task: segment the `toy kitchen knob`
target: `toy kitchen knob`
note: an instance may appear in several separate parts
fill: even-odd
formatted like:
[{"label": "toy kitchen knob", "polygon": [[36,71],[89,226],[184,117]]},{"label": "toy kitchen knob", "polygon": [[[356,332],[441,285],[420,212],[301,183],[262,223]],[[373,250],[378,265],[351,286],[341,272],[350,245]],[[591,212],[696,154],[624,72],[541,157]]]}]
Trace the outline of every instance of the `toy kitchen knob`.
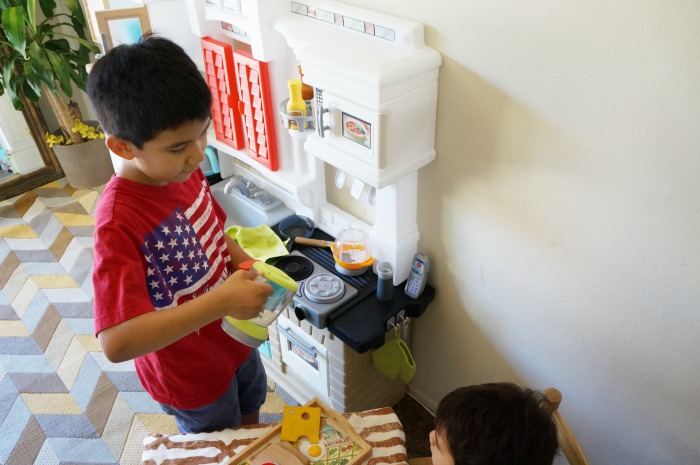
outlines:
[{"label": "toy kitchen knob", "polygon": [[298,307],[300,306],[295,306],[294,311],[294,313],[298,320],[301,321],[305,319],[306,318],[306,314],[302,307]]}]

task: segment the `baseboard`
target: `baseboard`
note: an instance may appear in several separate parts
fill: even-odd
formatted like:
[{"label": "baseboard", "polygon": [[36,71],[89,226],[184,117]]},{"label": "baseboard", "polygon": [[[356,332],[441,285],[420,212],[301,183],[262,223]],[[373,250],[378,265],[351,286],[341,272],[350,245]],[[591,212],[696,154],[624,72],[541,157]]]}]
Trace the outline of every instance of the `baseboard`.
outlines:
[{"label": "baseboard", "polygon": [[407,388],[407,394],[411,397],[433,416],[434,416],[437,409],[437,402],[430,399],[419,391],[413,388],[409,385]]}]

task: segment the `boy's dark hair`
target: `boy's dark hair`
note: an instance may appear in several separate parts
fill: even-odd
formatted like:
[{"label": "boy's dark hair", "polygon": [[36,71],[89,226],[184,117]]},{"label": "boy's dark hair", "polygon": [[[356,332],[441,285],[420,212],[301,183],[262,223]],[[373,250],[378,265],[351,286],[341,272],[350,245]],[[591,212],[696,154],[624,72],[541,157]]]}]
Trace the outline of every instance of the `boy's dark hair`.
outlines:
[{"label": "boy's dark hair", "polygon": [[439,404],[436,414],[436,430],[445,436],[456,465],[551,465],[558,449],[557,430],[542,393],[528,389],[523,389],[513,383],[490,383],[459,388],[445,396]]},{"label": "boy's dark hair", "polygon": [[211,114],[211,91],[195,64],[180,46],[167,39],[148,34],[143,36],[138,43],[130,45],[120,45],[112,49],[95,63],[88,77],[87,91],[100,123],[105,132],[131,142],[141,149],[144,143],[154,139],[162,131],[175,129],[188,122],[208,119]]}]

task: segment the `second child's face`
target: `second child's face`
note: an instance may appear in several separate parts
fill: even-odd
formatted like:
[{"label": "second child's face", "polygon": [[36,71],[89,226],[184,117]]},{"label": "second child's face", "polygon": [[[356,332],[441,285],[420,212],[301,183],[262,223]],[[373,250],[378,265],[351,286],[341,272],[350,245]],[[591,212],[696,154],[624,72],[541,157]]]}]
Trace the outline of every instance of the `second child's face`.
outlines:
[{"label": "second child's face", "polygon": [[174,182],[185,182],[192,173],[198,169],[200,162],[204,159],[207,142],[206,133],[210,123],[209,118],[205,121],[195,121],[184,124],[178,128],[161,132],[156,138],[145,143],[142,149],[131,147],[134,157],[128,162],[127,177],[135,181],[152,185],[164,185]]},{"label": "second child's face", "polygon": [[449,445],[445,436],[443,433],[438,433],[435,429],[429,433],[429,438],[432,457],[432,465],[455,465],[454,460],[449,448]]}]

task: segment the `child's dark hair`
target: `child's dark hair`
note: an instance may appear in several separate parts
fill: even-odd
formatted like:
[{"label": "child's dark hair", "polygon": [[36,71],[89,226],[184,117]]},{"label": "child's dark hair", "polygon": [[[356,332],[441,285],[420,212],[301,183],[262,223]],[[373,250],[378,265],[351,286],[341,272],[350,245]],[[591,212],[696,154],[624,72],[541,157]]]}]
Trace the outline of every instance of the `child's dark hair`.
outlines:
[{"label": "child's dark hair", "polygon": [[441,400],[436,413],[436,431],[445,436],[456,465],[494,465],[498,464],[519,465],[551,465],[558,449],[557,429],[542,393],[528,389],[523,389],[512,383],[490,383],[459,388],[448,394]]},{"label": "child's dark hair", "polygon": [[169,40],[149,34],[142,37],[137,44],[120,45],[112,49],[95,63],[88,77],[87,91],[101,126],[109,134],[113,134],[136,145],[140,150],[143,144],[155,138],[162,131],[175,129],[188,122],[208,119],[211,114],[211,91],[195,64],[180,46]]}]

